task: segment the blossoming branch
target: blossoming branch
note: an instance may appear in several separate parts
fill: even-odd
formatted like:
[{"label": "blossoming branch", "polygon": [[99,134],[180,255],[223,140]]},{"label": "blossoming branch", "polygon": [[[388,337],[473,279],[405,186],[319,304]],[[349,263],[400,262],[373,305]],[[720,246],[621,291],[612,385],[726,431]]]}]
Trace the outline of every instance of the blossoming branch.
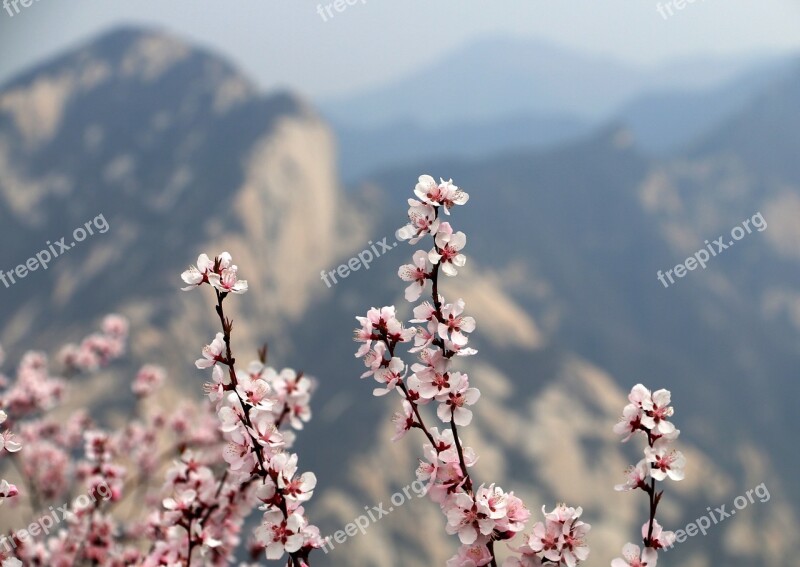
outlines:
[{"label": "blossoming branch", "polygon": [[679,481],[684,478],[685,456],[671,447],[681,432],[667,419],[675,413],[671,405],[671,393],[664,389],[651,393],[643,384],[637,384],[631,391],[628,397],[630,403],[624,407],[622,420],[614,427],[614,432],[623,436],[623,442],[627,442],[637,433],[644,433],[647,441],[643,458],[634,466],[628,467],[626,483],[615,486],[616,491],[628,491],[641,490],[647,495],[649,507],[649,517],[642,527],[643,548],[630,542],[623,547],[623,557],[614,559],[610,567],[655,567],[658,559],[658,550],[670,548],[675,542],[675,534],[662,528],[655,517],[664,491],[657,490],[657,483],[667,480]]},{"label": "blossoming branch", "polygon": [[[233,323],[225,314],[224,303],[228,295],[246,293],[248,282],[238,279],[238,269],[227,252],[211,261],[205,253],[199,257],[197,264],[182,274],[187,290],[208,284],[214,291],[216,299],[215,309],[222,330],[209,345],[203,348],[202,357],[195,362],[198,369],[211,369],[211,382],[206,384],[206,391],[216,410],[227,445],[222,455],[228,467],[215,492],[225,493],[228,500],[244,499],[244,504],[258,503],[263,511],[262,522],[255,532],[256,546],[261,546],[268,559],[280,559],[287,555],[290,567],[308,567],[310,551],[323,545],[318,528],[309,524],[302,505],[311,498],[317,479],[311,471],[298,475],[298,455],[289,451],[294,441],[294,433],[280,430],[285,423],[298,430],[311,418],[309,403],[314,384],[312,380],[289,369],[277,373],[266,365],[266,348],[262,349],[259,361],[250,364],[245,371],[237,369],[231,346]],[[193,549],[203,550],[218,545],[213,532],[205,534],[203,524],[209,512],[204,509],[198,490],[191,484],[181,483],[174,498],[164,503],[167,508],[183,515],[183,524],[189,535],[188,556],[190,560]],[[213,483],[206,483],[205,490],[214,492]]]},{"label": "blossoming branch", "polygon": [[[311,418],[309,403],[315,382],[290,368],[278,371],[266,365],[266,347],[259,354],[259,359],[243,368],[236,365],[231,346],[232,323],[224,314],[225,298],[248,290],[227,253],[212,261],[205,256],[182,276],[189,289],[208,284],[214,291],[222,332],[204,349],[196,367],[210,370],[212,380],[204,386],[209,399],[200,404],[184,399],[165,408],[154,395],[168,379],[164,369],[147,363],[131,380],[132,414],[119,429],[107,429],[94,422],[83,409],[57,420],[51,416],[74,384],[125,354],[129,323],[119,315],[104,318],[101,331],[59,351],[60,376],[51,374],[49,360],[43,353],[29,352],[22,357],[13,380],[0,374],[0,503],[14,510],[15,530],[3,534],[0,555],[2,567],[29,565],[80,566],[226,566],[237,560],[243,542],[242,527],[255,508],[262,508],[261,522],[247,545],[252,558],[285,559],[290,567],[308,567],[310,552],[321,545],[320,532],[305,519],[303,504],[311,498],[317,480],[312,473],[297,474],[297,455],[290,452],[295,433]],[[51,518],[56,506],[65,520],[57,530],[40,530],[34,519]]]},{"label": "blossoming branch", "polygon": [[[437,181],[424,174],[415,187],[416,199],[409,199],[408,224],[397,231],[397,238],[415,245],[430,236],[433,242],[429,249],[414,251],[411,263],[400,267],[398,274],[408,285],[404,295],[409,302],[417,302],[430,285],[430,298],[414,306],[411,328],[398,319],[394,305],[370,309],[365,317],[357,317],[361,327],[355,330],[355,341],[362,343],[355,356],[362,358],[367,369],[362,378],[372,377],[380,385],[372,392],[379,397],[394,391],[401,395],[402,410],[394,416],[397,441],[412,429],[419,429],[427,441],[423,444],[424,457],[417,470],[417,478],[425,482],[427,495],[439,505],[446,520],[446,533],[458,536],[461,545],[456,555],[447,562],[448,567],[497,565],[495,546],[499,541],[509,543],[526,528],[531,514],[520,498],[494,484],[477,486],[469,472],[478,459],[475,451],[463,443],[460,429],[469,425],[473,417],[471,407],[480,399],[480,391],[471,385],[468,375],[455,368],[455,358],[475,355],[477,351],[469,346],[469,335],[477,328],[474,318],[465,314],[466,304],[461,298],[449,303],[439,290],[440,275],[456,276],[465,263],[466,235],[441,218],[441,212],[449,216],[454,207],[468,203],[469,196],[450,181]],[[525,567],[563,564],[573,567],[588,557],[589,551],[585,541],[590,526],[579,519],[583,509],[560,505],[548,514],[543,507],[544,521],[536,523],[520,547],[510,547],[516,553],[504,563],[504,567]],[[409,345],[409,353],[416,354],[418,361],[409,367],[397,351],[400,344]],[[430,424],[423,415],[423,406],[434,405],[441,428]]]}]

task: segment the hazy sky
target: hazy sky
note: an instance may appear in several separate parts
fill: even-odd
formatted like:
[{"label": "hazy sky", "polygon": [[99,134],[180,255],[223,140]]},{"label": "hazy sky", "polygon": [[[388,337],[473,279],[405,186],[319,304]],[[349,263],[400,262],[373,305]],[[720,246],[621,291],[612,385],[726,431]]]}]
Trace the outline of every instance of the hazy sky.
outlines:
[{"label": "hazy sky", "polygon": [[715,52],[738,53],[800,49],[800,2],[796,0],[696,0],[666,19],[657,12],[658,1],[649,0],[361,0],[325,21],[317,12],[318,1],[310,0],[37,0],[14,17],[0,9],[0,82],[33,63],[117,24],[143,23],[165,27],[226,54],[265,87],[291,86],[316,99],[385,82],[435,59],[447,51],[476,37],[511,36],[544,39],[581,50],[610,54],[627,61],[650,63],[684,55]]}]

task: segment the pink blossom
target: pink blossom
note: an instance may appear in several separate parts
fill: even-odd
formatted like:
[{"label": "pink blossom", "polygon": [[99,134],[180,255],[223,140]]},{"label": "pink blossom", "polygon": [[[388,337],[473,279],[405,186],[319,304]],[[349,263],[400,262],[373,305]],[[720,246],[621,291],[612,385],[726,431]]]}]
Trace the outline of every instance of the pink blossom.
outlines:
[{"label": "pink blossom", "polygon": [[448,496],[443,503],[443,510],[447,518],[446,530],[448,534],[455,535],[457,534],[462,544],[469,545],[475,543],[480,535],[488,535],[493,532],[495,521],[479,512],[478,506],[470,495],[462,492]]},{"label": "pink blossom", "polygon": [[374,374],[375,380],[381,384],[385,384],[385,388],[374,388],[373,395],[378,396],[382,396],[393,390],[397,384],[401,382],[405,373],[405,365],[401,359],[397,357],[392,357],[388,364],[377,369]]},{"label": "pink blossom", "polygon": [[641,409],[645,409],[645,405],[651,405],[652,403],[650,390],[641,384],[636,384],[632,389],[628,397],[629,401],[637,407]]},{"label": "pink blossom", "polygon": [[427,351],[424,356],[425,364],[416,363],[410,367],[419,381],[419,392],[422,397],[429,400],[441,395],[447,394],[451,386],[451,379],[448,371],[450,360],[443,356],[442,350],[436,350],[431,353]]},{"label": "pink blossom", "polygon": [[480,396],[480,391],[476,388],[469,387],[468,378],[466,374],[458,373],[453,373],[451,377],[451,383],[449,391],[438,396],[437,400],[441,402],[436,413],[442,421],[447,422],[453,421],[457,426],[468,426],[472,419],[472,411],[464,406],[470,406],[476,403]]},{"label": "pink blossom", "polygon": [[209,281],[208,276],[213,272],[214,264],[206,254],[200,254],[197,261],[197,266],[191,266],[181,274],[181,277],[188,286],[181,289],[184,291],[188,291]]},{"label": "pink blossom", "polygon": [[163,500],[163,505],[166,510],[182,515],[191,509],[197,498],[197,493],[193,490],[184,490],[175,496],[174,498],[170,497]]},{"label": "pink blossom", "polygon": [[615,490],[620,491],[629,491],[641,488],[646,488],[646,481],[650,475],[650,465],[646,459],[642,459],[634,466],[630,466],[626,471],[626,482],[615,486]]},{"label": "pink blossom", "polygon": [[662,481],[668,476],[671,480],[678,481],[682,480],[685,476],[684,468],[686,460],[682,453],[679,451],[672,449],[668,440],[657,440],[653,447],[645,447],[645,456],[647,460],[651,465],[650,475],[657,481]]},{"label": "pink blossom", "polygon": [[257,442],[263,447],[269,449],[268,453],[270,454],[280,447],[285,446],[284,435],[280,432],[275,424],[274,416],[267,411],[259,410],[251,410],[250,414],[252,426],[249,430]]},{"label": "pink blossom", "polygon": [[209,282],[214,288],[223,293],[244,294],[248,289],[248,282],[245,280],[239,280],[237,273],[238,267],[234,265],[222,270],[219,274],[213,273],[208,276]]},{"label": "pink blossom", "polygon": [[264,546],[266,553],[266,559],[275,560],[282,558],[286,552],[291,553],[298,551],[303,544],[304,539],[302,532],[304,521],[302,517],[297,514],[290,515],[288,519],[284,519],[283,514],[277,510],[264,513],[262,524],[255,529],[255,539]]},{"label": "pink blossom", "polygon": [[446,567],[480,567],[490,564],[492,560],[492,556],[485,543],[481,542],[470,545],[462,545],[459,549],[456,555],[447,561]]},{"label": "pink blossom", "polygon": [[215,402],[219,402],[223,397],[226,390],[226,386],[230,386],[230,376],[227,372],[223,372],[222,368],[218,364],[212,367],[212,382],[204,383],[203,388],[204,392],[208,395],[210,401]]},{"label": "pink blossom", "polygon": [[442,308],[442,320],[438,326],[438,333],[441,338],[445,340],[451,340],[454,344],[462,346],[467,344],[468,340],[464,333],[472,333],[475,329],[475,322],[474,318],[462,315],[465,304],[462,299],[458,299],[455,304],[447,305]]},{"label": "pink blossom", "polygon": [[4,431],[0,433],[0,453],[4,450],[10,453],[14,453],[20,451],[22,447],[22,444],[16,440],[15,435],[10,431]]},{"label": "pink blossom", "polygon": [[[400,321],[396,318],[395,309],[392,305],[388,307],[383,307],[379,310],[375,308],[369,310],[366,317],[355,317],[361,324],[361,329],[357,329],[355,333],[355,340],[358,342],[364,342],[366,346],[373,340],[383,339],[395,343],[409,342],[415,335],[415,329],[405,329]],[[357,357],[364,356],[369,349],[369,347],[362,346],[356,354]]]},{"label": "pink blossom", "polygon": [[432,205],[418,201],[414,199],[409,199],[407,203],[411,206],[408,211],[409,223],[396,231],[395,235],[397,239],[402,241],[409,240],[409,243],[413,245],[418,243],[423,237],[429,234],[435,234],[438,229],[440,222],[437,217],[436,210]]},{"label": "pink blossom", "polygon": [[261,410],[272,410],[274,403],[270,396],[271,392],[271,388],[266,380],[259,375],[255,376],[245,373],[239,377],[236,389],[240,398],[249,404]]},{"label": "pink blossom", "polygon": [[129,330],[129,323],[127,319],[121,315],[111,314],[105,317],[102,322],[101,327],[103,334],[115,339],[122,340],[127,338]]},{"label": "pink blossom", "polygon": [[506,513],[505,517],[500,519],[498,523],[498,528],[500,531],[517,533],[523,531],[527,522],[531,516],[531,513],[520,498],[516,497],[513,492],[506,493]]},{"label": "pink blossom", "polygon": [[438,184],[430,175],[424,175],[420,177],[415,189],[416,196],[426,203],[436,206],[443,206],[446,214],[450,214],[449,209],[456,205],[465,205],[469,198],[469,195],[454,185],[451,180],[445,182],[442,178]]},{"label": "pink blossom", "polygon": [[195,364],[198,369],[204,369],[209,368],[215,365],[219,362],[225,363],[226,361],[223,352],[225,351],[226,347],[223,333],[219,332],[211,343],[203,348],[202,352],[203,358],[197,360]]},{"label": "pink blossom", "polygon": [[476,492],[475,500],[479,510],[483,514],[487,517],[495,520],[499,520],[505,518],[507,514],[507,510],[508,498],[501,488],[493,484],[487,487],[482,485]]},{"label": "pink blossom", "polygon": [[19,492],[16,486],[13,484],[8,483],[5,479],[0,479],[0,505],[2,505],[5,499],[17,496]]},{"label": "pink blossom", "polygon": [[627,442],[635,433],[641,429],[643,410],[637,405],[632,403],[625,406],[621,420],[614,426],[613,430],[615,434],[624,436],[621,442]]},{"label": "pink blossom", "polygon": [[534,524],[527,545],[534,553],[543,553],[546,558],[555,561],[560,561],[561,555],[561,527],[558,523],[552,522],[538,522]]},{"label": "pink blossom", "polygon": [[671,398],[671,394],[668,390],[662,389],[655,392],[651,397],[647,397],[642,400],[642,407],[645,413],[642,419],[642,425],[647,428],[661,435],[667,435],[675,431],[675,426],[666,419],[672,416],[675,410],[670,406]]},{"label": "pink blossom", "polygon": [[[653,520],[652,534],[649,540],[649,547],[656,549],[665,549],[673,546],[676,538],[674,532],[664,530],[657,520]],[[649,522],[646,522],[642,527],[642,535],[643,539],[647,540],[650,529]]]},{"label": "pink blossom", "polygon": [[627,543],[623,548],[623,558],[615,558],[611,563],[611,567],[655,567],[657,564],[657,552],[650,547],[646,547],[640,551],[639,547],[631,543]]},{"label": "pink blossom", "polygon": [[466,261],[466,257],[460,252],[466,244],[466,237],[464,233],[459,231],[454,233],[449,223],[446,222],[441,224],[435,238],[436,249],[430,251],[428,255],[430,262],[435,265],[440,263],[442,271],[449,276],[454,276],[458,273],[457,268],[465,265]]},{"label": "pink blossom", "polygon": [[404,281],[411,282],[405,291],[405,297],[407,301],[413,302],[418,300],[424,289],[432,267],[427,255],[424,251],[418,250],[413,254],[413,263],[401,266],[398,271],[399,277]]},{"label": "pink blossom", "polygon": [[285,498],[293,502],[305,502],[311,499],[318,480],[313,472],[306,472],[295,478],[293,470],[292,475],[282,475],[278,477],[278,487],[281,488]]},{"label": "pink blossom", "polygon": [[141,397],[146,397],[150,395],[163,384],[166,378],[166,372],[162,367],[151,365],[145,365],[139,371],[131,387],[134,394]]},{"label": "pink blossom", "polygon": [[369,369],[361,375],[361,378],[366,378],[373,375],[387,363],[385,357],[389,350],[383,342],[378,342],[373,349],[367,352],[364,357],[364,364]]},{"label": "pink blossom", "polygon": [[550,512],[543,511],[546,520],[544,524],[540,522],[534,525],[528,545],[534,553],[542,553],[544,559],[556,562],[562,562],[569,567],[573,567],[588,557],[589,549],[585,541],[586,536],[591,526],[583,522],[579,519],[582,514],[582,507],[574,508],[560,505]]},{"label": "pink blossom", "polygon": [[395,430],[396,432],[392,439],[393,442],[402,438],[416,423],[412,406],[408,401],[404,400],[402,406],[404,411],[395,413],[392,419],[395,425]]}]

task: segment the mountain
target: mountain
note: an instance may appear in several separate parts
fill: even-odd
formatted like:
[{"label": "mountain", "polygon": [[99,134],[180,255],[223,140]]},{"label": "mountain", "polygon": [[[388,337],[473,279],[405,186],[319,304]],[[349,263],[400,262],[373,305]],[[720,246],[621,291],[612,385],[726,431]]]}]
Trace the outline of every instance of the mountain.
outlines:
[{"label": "mountain", "polygon": [[[327,126],[304,101],[289,93],[259,94],[250,81],[223,59],[160,32],[121,28],[5,84],[0,95],[0,218],[8,235],[0,255],[0,266],[8,272],[63,236],[69,244],[73,229],[103,214],[111,229],[75,245],[66,256],[2,291],[3,342],[9,345],[34,334],[44,343],[76,330],[68,326],[117,308],[129,313],[137,326],[161,329],[181,338],[179,329],[196,326],[203,316],[189,321],[174,277],[202,251],[229,249],[250,267],[251,284],[264,290],[258,302],[255,297],[243,301],[264,334],[302,314],[317,280],[292,259],[296,253],[311,262],[326,263],[347,240],[347,213],[337,211],[337,182],[334,169],[334,142]],[[159,355],[170,357],[173,364],[185,361],[195,336],[180,348],[186,353],[176,360],[174,345],[166,346]],[[134,345],[137,354],[153,354],[152,343]]]},{"label": "mountain", "polygon": [[780,82],[793,66],[792,60],[767,61],[754,68],[749,68],[729,81],[707,88],[690,90],[682,89],[657,91],[640,94],[614,112],[614,116],[631,130],[639,147],[645,152],[656,155],[663,155],[682,151],[696,143],[704,136],[714,131],[728,119],[736,115],[768,88]]},{"label": "mountain", "polygon": [[[762,176],[769,176],[794,184],[800,179],[800,167],[795,159],[800,116],[795,111],[800,90],[800,59],[794,61],[793,73],[779,81],[775,82],[748,105],[746,109],[694,144],[687,152],[707,156],[718,154],[734,155],[741,159],[746,167]],[[765,141],[771,142],[766,146]]]},{"label": "mountain", "polygon": [[351,128],[344,124],[332,124],[339,143],[339,167],[344,182],[354,182],[373,172],[403,164],[412,164],[426,159],[451,157],[480,158],[513,150],[550,147],[579,137],[588,133],[593,125],[580,119],[568,116],[518,116],[474,123],[461,123],[438,127],[425,127],[403,123],[372,129]]},{"label": "mountain", "polygon": [[[338,163],[344,181],[349,184],[382,169],[432,159],[461,158],[484,158],[506,152],[551,148],[586,135],[610,122],[621,122],[629,128],[641,150],[651,155],[666,155],[684,150],[741,110],[761,92],[787,74],[793,60],[779,57],[728,58],[724,57],[688,59],[666,63],[651,69],[626,66],[601,57],[581,55],[543,43],[517,40],[485,41],[454,53],[437,64],[388,85],[336,101],[322,101],[323,112],[329,118],[339,142]],[[459,96],[431,96],[431,85],[440,85]]]},{"label": "mountain", "polygon": [[764,58],[722,57],[683,61],[646,68],[620,63],[608,57],[584,54],[543,42],[509,38],[477,41],[453,52],[434,63],[386,85],[358,93],[320,102],[323,114],[336,124],[345,124],[352,128],[371,129],[398,123],[415,124],[426,127],[489,121],[518,116],[565,115],[586,121],[606,120],[614,110],[636,96],[652,90],[707,89],[733,79],[745,70],[764,64]]},{"label": "mountain", "polygon": [[[261,94],[228,62],[160,31],[128,28],[112,31],[0,87],[0,267],[7,273],[63,236],[70,245],[76,229],[102,214],[109,226],[9,287],[0,287],[0,340],[12,361],[26,348],[46,349],[84,335],[104,312],[119,311],[132,318],[132,364],[148,361],[168,366],[173,388],[163,404],[174,404],[178,395],[200,395],[200,378],[192,362],[215,331],[214,314],[202,293],[178,293],[180,272],[202,252],[232,251],[251,290],[231,303],[237,357],[246,358],[262,340],[269,340],[272,362],[301,368],[319,379],[312,421],[298,438],[302,466],[317,473],[320,483],[307,512],[329,535],[413,480],[421,443],[419,436],[388,444],[397,397],[372,398],[372,385],[357,379],[364,367],[352,356],[354,317],[374,305],[395,304],[408,316],[396,267],[408,261],[413,248],[398,246],[330,288],[320,280],[320,270],[330,270],[403,225],[407,199],[420,172],[452,177],[471,194],[470,204],[453,212],[452,223],[468,233],[468,264],[460,277],[441,283],[446,298],[463,297],[479,324],[473,342],[481,353],[463,365],[484,395],[464,439],[482,455],[474,475],[524,496],[533,509],[562,500],[584,507],[593,529],[591,565],[606,564],[637,531],[643,516],[636,499],[612,492],[632,454],[611,432],[628,390],[635,382],[673,389],[681,442],[690,462],[687,481],[670,487],[664,505],[665,523],[675,529],[764,481],[774,496],[659,559],[659,565],[787,566],[797,554],[798,494],[792,476],[799,463],[789,438],[794,408],[799,334],[795,205],[800,197],[790,158],[799,147],[795,133],[775,126],[781,115],[768,104],[779,102],[789,124],[798,116],[793,80],[777,86],[704,137],[703,152],[659,160],[639,153],[629,129],[616,125],[548,150],[498,148],[498,155],[472,158],[434,156],[374,173],[344,192],[337,179],[335,138],[318,112],[291,92]],[[318,561],[332,566],[440,566],[456,547],[435,504],[416,498]],[[667,269],[759,209],[770,225],[668,290],[656,280],[656,270]],[[96,410],[111,419],[127,398],[125,385],[96,400]],[[773,171],[760,168],[760,148],[780,145]]]}]

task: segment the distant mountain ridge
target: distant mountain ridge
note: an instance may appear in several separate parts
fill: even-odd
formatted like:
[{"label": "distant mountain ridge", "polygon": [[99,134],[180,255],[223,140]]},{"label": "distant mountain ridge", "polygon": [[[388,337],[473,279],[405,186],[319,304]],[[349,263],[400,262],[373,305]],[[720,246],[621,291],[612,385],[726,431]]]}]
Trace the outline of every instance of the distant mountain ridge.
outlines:
[{"label": "distant mountain ridge", "polygon": [[344,124],[333,124],[339,143],[339,166],[345,183],[353,183],[373,172],[400,164],[417,162],[448,157],[479,158],[511,151],[545,148],[576,139],[591,132],[592,124],[570,116],[521,116],[482,122],[428,128],[402,123],[371,130],[353,129]]},{"label": "distant mountain ridge", "polygon": [[760,57],[748,58],[730,56],[710,57],[666,63],[649,69],[621,63],[607,56],[581,53],[541,41],[505,38],[476,41],[445,56],[437,62],[386,85],[351,95],[318,102],[323,114],[337,124],[346,124],[353,128],[372,129],[395,123],[414,123],[424,127],[451,125],[528,115],[568,115],[584,121],[606,120],[615,109],[640,94],[655,90],[702,90],[721,85],[750,69],[761,67],[782,57]]},{"label": "distant mountain ridge", "polygon": [[650,69],[621,64],[608,58],[577,53],[542,42],[515,40],[486,40],[454,52],[437,63],[383,87],[339,99],[320,102],[324,113],[329,119],[340,142],[339,164],[344,180],[348,183],[392,165],[430,159],[459,158],[483,158],[509,151],[526,151],[550,148],[577,139],[612,122],[623,122],[631,131],[639,148],[651,155],[665,155],[685,150],[753,100],[760,92],[790,72],[792,57],[705,57],[670,62]]}]

